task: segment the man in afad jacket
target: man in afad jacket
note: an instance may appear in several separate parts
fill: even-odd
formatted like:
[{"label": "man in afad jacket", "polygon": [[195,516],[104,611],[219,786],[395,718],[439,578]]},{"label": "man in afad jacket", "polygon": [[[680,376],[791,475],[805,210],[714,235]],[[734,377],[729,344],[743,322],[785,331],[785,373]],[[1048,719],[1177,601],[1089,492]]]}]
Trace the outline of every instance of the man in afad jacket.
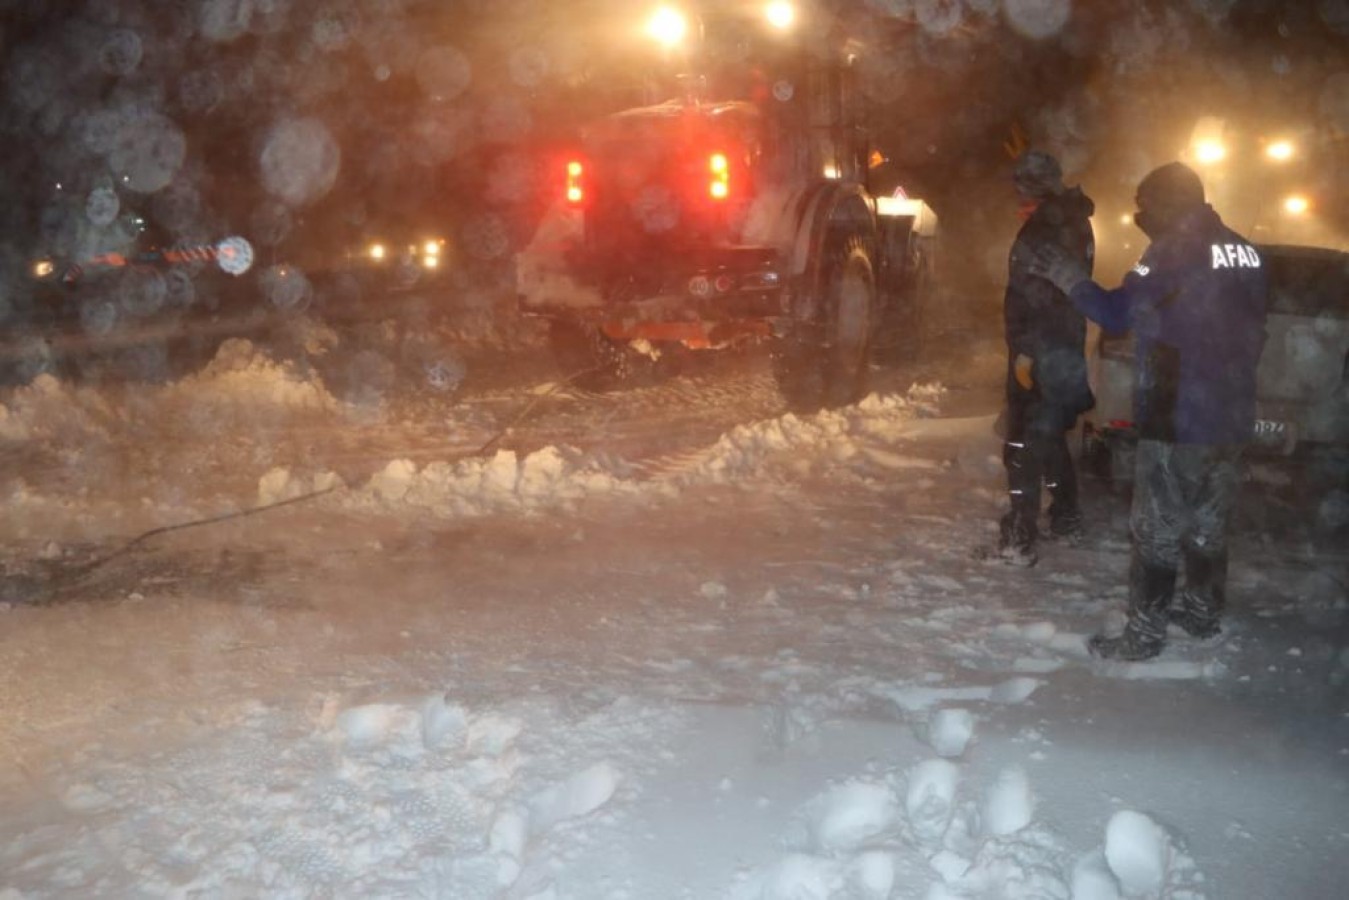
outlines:
[{"label": "man in afad jacket", "polygon": [[[1216,636],[1225,601],[1227,563],[1226,532],[1239,481],[1242,448],[1252,437],[1255,417],[1256,371],[1265,338],[1267,278],[1260,253],[1244,237],[1227,228],[1206,200],[1199,176],[1181,163],[1171,163],[1149,173],[1137,188],[1135,222],[1152,243],[1118,289],[1107,290],[1094,283],[1071,256],[1051,251],[1040,254],[1031,268],[1064,290],[1081,311],[1111,334],[1133,330],[1137,345],[1133,419],[1139,435],[1131,516],[1132,549],[1128,621],[1122,636],[1093,636],[1088,647],[1097,657],[1139,660],[1155,657],[1165,644],[1168,621],[1196,637]],[[1175,599],[1179,568],[1184,564],[1184,591]]]},{"label": "man in afad jacket", "polygon": [[1066,437],[1079,416],[1095,403],[1088,384],[1084,351],[1086,324],[1082,315],[1054,284],[1031,273],[1030,266],[1038,251],[1048,246],[1060,247],[1090,275],[1094,254],[1094,239],[1090,220],[1095,204],[1078,187],[1065,187],[1059,162],[1046,152],[1029,151],[1016,160],[1012,177],[1026,217],[1009,253],[1009,269],[1004,301],[1005,337],[1008,349],[1004,459],[1011,508],[1000,520],[998,555],[1009,563],[1035,564],[1042,483],[1048,486],[1050,495],[1049,520],[1051,536],[1075,537],[1082,529],[1075,472]]}]

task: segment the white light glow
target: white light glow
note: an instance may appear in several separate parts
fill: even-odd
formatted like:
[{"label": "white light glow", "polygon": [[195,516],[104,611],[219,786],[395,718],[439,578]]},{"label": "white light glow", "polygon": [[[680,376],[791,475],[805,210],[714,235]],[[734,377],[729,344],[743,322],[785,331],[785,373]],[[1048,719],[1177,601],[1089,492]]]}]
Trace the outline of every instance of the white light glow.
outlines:
[{"label": "white light glow", "polygon": [[769,2],[765,8],[765,15],[770,25],[781,30],[786,30],[794,24],[795,18],[795,8],[791,2]]},{"label": "white light glow", "polygon": [[381,243],[376,243],[369,246],[368,253],[371,258],[375,260],[383,260],[386,256],[386,248]]},{"label": "white light glow", "polygon": [[647,27],[647,34],[666,47],[671,47],[682,42],[687,33],[688,27],[687,20],[683,13],[672,7],[664,6],[657,9],[648,22]]},{"label": "white light glow", "polygon": [[1284,199],[1283,207],[1286,212],[1291,215],[1298,216],[1305,214],[1308,210],[1310,205],[1308,199],[1299,195],[1292,195]]},{"label": "white light glow", "polygon": [[1294,147],[1291,142],[1284,140],[1280,140],[1271,143],[1267,146],[1265,152],[1267,157],[1273,160],[1281,162],[1291,159],[1294,154]]},{"label": "white light glow", "polygon": [[1226,148],[1220,142],[1212,140],[1204,140],[1197,142],[1194,148],[1196,161],[1204,165],[1214,164],[1223,160],[1226,155]]}]

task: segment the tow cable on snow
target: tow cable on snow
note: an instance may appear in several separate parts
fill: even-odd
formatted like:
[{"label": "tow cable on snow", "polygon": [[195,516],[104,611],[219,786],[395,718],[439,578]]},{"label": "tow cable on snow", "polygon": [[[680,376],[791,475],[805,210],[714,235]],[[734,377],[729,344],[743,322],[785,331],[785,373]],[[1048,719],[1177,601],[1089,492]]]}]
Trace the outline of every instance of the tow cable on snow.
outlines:
[{"label": "tow cable on snow", "polygon": [[[342,483],[282,500],[220,515],[152,528],[139,534],[115,550],[93,560],[61,569],[46,578],[21,574],[0,574],[0,602],[17,602],[26,605],[46,605],[54,601],[57,590],[77,583],[108,563],[123,556],[150,539],[167,533],[239,519],[285,507],[308,502],[346,488]],[[577,379],[598,370],[599,366],[592,366],[565,377],[534,397],[507,423],[476,449],[457,456],[456,461],[484,455],[523,422],[543,400]]]}]

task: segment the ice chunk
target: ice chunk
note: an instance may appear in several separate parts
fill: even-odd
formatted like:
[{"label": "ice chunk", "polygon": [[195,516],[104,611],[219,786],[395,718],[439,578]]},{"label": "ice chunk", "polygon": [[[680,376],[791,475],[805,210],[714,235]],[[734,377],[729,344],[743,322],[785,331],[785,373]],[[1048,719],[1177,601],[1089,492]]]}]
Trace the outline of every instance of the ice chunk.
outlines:
[{"label": "ice chunk", "polygon": [[1133,895],[1152,894],[1161,888],[1165,880],[1170,853],[1170,842],[1164,830],[1145,814],[1131,810],[1121,810],[1113,815],[1106,828],[1105,857],[1110,869],[1118,879],[1125,894]]},{"label": "ice chunk", "polygon": [[939,840],[945,832],[953,814],[955,793],[959,780],[959,768],[953,763],[944,759],[931,759],[920,763],[910,772],[906,800],[906,813],[916,835],[922,840]]},{"label": "ice chunk", "polygon": [[897,801],[887,786],[873,783],[855,782],[837,787],[824,796],[816,809],[811,826],[811,833],[818,848],[826,852],[855,849],[890,829],[897,821],[899,813]]},{"label": "ice chunk", "polygon": [[950,758],[963,754],[973,734],[974,724],[973,714],[969,710],[958,708],[941,708],[934,713],[928,725],[928,742],[939,756]]},{"label": "ice chunk", "polygon": [[1034,807],[1034,803],[1028,777],[1020,767],[1009,767],[1001,772],[987,791],[983,809],[984,830],[991,835],[1002,836],[1012,834],[1030,824]]}]

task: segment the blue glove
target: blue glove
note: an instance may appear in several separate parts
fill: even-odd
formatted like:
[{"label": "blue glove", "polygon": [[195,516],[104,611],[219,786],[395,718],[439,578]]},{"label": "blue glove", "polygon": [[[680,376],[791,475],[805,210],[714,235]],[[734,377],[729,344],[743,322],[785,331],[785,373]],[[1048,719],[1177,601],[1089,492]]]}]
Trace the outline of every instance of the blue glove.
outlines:
[{"label": "blue glove", "polygon": [[1031,274],[1049,281],[1065,294],[1069,294],[1077,285],[1090,280],[1090,274],[1085,263],[1074,256],[1057,244],[1051,244],[1037,249],[1031,256],[1028,265],[1028,270]]}]

